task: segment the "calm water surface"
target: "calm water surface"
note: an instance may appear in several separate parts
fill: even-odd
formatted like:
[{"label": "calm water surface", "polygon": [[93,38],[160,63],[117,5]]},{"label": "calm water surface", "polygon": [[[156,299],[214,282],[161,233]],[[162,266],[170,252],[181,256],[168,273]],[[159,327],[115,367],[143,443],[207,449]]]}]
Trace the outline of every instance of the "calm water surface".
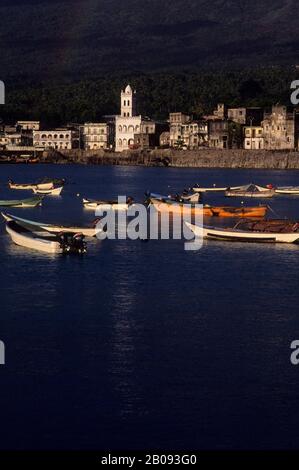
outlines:
[{"label": "calm water surface", "polygon": [[[299,369],[290,364],[290,342],[299,338],[299,302],[298,281],[299,246],[234,244],[206,241],[199,252],[185,252],[182,241],[151,241],[147,243],[127,241],[92,241],[85,258],[55,257],[32,252],[13,245],[0,224],[0,301],[0,338],[6,343],[6,365],[0,368],[0,405],[1,431],[0,448],[30,449],[243,449],[298,448],[299,398]],[[99,198],[111,198],[123,193],[141,200],[146,189],[164,193],[179,190],[196,182],[203,184],[235,185],[253,182],[286,185],[299,184],[299,173],[288,171],[207,170],[121,167],[45,166],[0,166],[1,199],[28,196],[27,192],[11,192],[5,185],[9,177],[21,182],[35,180],[41,176],[67,177],[68,183],[61,198],[46,198],[42,208],[13,210],[15,214],[48,222],[87,222],[93,220],[93,213],[84,209],[77,195]],[[299,198],[278,197],[269,203],[276,214],[299,218]],[[221,196],[206,196],[206,203],[225,203]]]}]

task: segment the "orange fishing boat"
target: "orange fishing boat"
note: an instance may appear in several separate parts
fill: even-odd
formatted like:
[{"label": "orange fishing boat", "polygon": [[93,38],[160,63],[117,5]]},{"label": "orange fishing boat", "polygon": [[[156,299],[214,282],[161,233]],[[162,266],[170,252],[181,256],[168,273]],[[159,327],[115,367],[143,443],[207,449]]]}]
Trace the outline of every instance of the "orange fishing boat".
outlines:
[{"label": "orange fishing boat", "polygon": [[196,215],[202,215],[206,217],[225,217],[246,218],[250,217],[259,218],[265,217],[268,207],[266,206],[247,207],[245,206],[241,207],[223,206],[213,206],[205,205],[200,207],[198,204],[179,203],[171,201],[161,200],[151,198],[151,202],[157,211],[162,213],[183,214],[195,216]]}]

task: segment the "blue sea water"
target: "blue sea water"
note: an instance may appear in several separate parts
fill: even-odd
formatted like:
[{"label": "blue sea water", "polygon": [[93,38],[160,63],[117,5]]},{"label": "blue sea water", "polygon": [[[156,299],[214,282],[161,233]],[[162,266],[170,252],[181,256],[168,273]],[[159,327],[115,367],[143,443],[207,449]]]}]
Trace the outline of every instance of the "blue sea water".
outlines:
[{"label": "blue sea water", "polygon": [[[157,241],[91,241],[86,257],[57,257],[30,251],[13,245],[1,223],[0,234],[0,338],[6,344],[6,366],[0,366],[0,389],[1,449],[161,449],[165,450],[234,449],[294,449],[299,447],[298,427],[299,417],[299,368],[290,364],[290,343],[299,337],[298,246],[246,244],[205,241],[202,249],[196,252],[185,251],[181,240]],[[110,198],[125,194],[142,200],[145,189],[165,193],[178,191],[196,182],[205,185],[235,185],[253,182],[263,184],[298,185],[299,173],[290,171],[245,170],[216,170],[122,167],[31,165],[0,165],[0,199],[28,196],[27,192],[12,192],[5,186],[9,177],[20,182],[29,182],[43,176],[65,177],[68,183],[61,197],[45,199],[42,208],[10,211],[25,217],[48,222],[87,222],[93,220],[93,213],[82,208],[81,197]],[[299,219],[299,197],[277,197],[269,203],[276,214]],[[223,198],[220,194],[205,198],[206,203],[238,203]]]}]

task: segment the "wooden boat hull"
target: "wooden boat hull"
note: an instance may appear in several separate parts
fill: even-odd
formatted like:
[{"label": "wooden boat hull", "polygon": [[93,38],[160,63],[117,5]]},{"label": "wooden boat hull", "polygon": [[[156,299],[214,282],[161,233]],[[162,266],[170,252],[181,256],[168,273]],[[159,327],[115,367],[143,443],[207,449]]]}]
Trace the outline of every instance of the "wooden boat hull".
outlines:
[{"label": "wooden boat hull", "polygon": [[42,190],[49,190],[53,189],[53,182],[49,183],[31,184],[20,184],[10,183],[9,181],[9,187],[10,189],[21,190],[35,190],[33,189]]},{"label": "wooden boat hull", "polygon": [[198,192],[194,192],[196,193],[187,196],[183,195],[180,196],[180,198],[184,201],[192,203],[199,203],[200,197],[200,193]]},{"label": "wooden boat hull", "polygon": [[229,190],[225,192],[225,196],[228,197],[238,197],[257,198],[271,198],[275,195],[275,190],[270,190],[253,192]]},{"label": "wooden boat hull", "polygon": [[61,193],[63,189],[63,186],[60,187],[52,189],[42,189],[34,188],[33,191],[35,194],[46,195],[59,196]]},{"label": "wooden boat hull", "polygon": [[212,239],[222,241],[252,242],[269,243],[299,243],[299,232],[284,233],[259,232],[236,230],[219,228],[203,226],[202,227],[186,222],[185,222],[188,228],[193,232],[196,237],[202,237],[206,239]]},{"label": "wooden boat hull", "polygon": [[119,203],[113,201],[109,202],[105,201],[94,201],[86,199],[83,199],[83,203],[85,208],[94,210],[98,210],[101,209],[101,210],[106,212],[111,210],[116,211],[127,211],[129,207],[129,204],[125,203],[121,204],[117,204]]},{"label": "wooden boat hull", "polygon": [[27,208],[31,208],[42,205],[42,197],[33,197],[35,198],[31,198],[20,200],[16,200],[0,201],[0,206],[3,207],[10,207]]},{"label": "wooden boat hull", "polygon": [[275,191],[276,194],[295,195],[299,195],[299,187],[282,187],[280,188],[276,188]]},{"label": "wooden boat hull", "polygon": [[200,193],[198,192],[193,193],[195,194],[185,194],[174,196],[168,195],[168,196],[155,193],[146,193],[147,198],[150,199],[154,199],[162,201],[168,201],[178,202],[178,200],[180,200],[191,203],[198,203],[200,199]]},{"label": "wooden boat hull", "polygon": [[183,214],[195,216],[197,215],[201,215],[205,217],[231,217],[240,218],[255,217],[257,218],[265,216],[267,211],[267,206],[249,207],[243,207],[239,208],[231,207],[216,207],[211,206],[193,207],[189,204],[179,203],[169,203],[156,200],[150,200],[157,211],[162,213]]},{"label": "wooden boat hull", "polygon": [[99,229],[95,227],[90,227],[92,228],[87,227],[65,226],[49,224],[33,221],[25,219],[8,214],[2,213],[3,218],[8,222],[11,221],[15,221],[20,224],[26,226],[30,226],[36,229],[37,228],[47,231],[51,233],[82,233],[86,237],[95,237],[99,233]]},{"label": "wooden boat hull", "polygon": [[40,251],[45,253],[56,254],[62,254],[63,250],[59,242],[55,240],[50,240],[45,238],[34,236],[29,232],[19,232],[16,230],[16,226],[15,222],[11,221],[6,224],[6,230],[15,244],[32,250]]},{"label": "wooden boat hull", "polygon": [[[216,187],[196,187],[192,188],[193,191],[198,193],[211,192],[223,192],[227,190],[229,188],[227,187],[218,187],[214,186]],[[231,187],[230,189],[235,190],[239,189],[241,187],[239,186],[235,187]]]}]

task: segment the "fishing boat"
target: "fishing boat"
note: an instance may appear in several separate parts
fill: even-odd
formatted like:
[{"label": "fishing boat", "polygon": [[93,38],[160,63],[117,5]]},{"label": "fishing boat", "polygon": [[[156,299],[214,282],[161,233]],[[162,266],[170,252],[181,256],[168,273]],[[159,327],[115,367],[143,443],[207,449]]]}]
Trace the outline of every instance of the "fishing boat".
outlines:
[{"label": "fishing boat", "polygon": [[71,233],[75,234],[78,233],[82,233],[86,237],[94,237],[101,231],[97,227],[97,220],[94,222],[93,227],[85,227],[58,225],[44,223],[30,220],[22,218],[9,214],[5,213],[1,213],[6,222],[13,221],[17,222],[18,224],[30,229],[35,230],[40,229],[52,233]]},{"label": "fishing boat", "polygon": [[34,232],[17,223],[16,221],[12,220],[6,223],[6,230],[15,244],[27,248],[45,253],[58,254],[69,254],[71,253],[82,254],[86,252],[86,246],[84,240],[84,236],[81,234],[75,234],[64,233],[59,235],[39,232]]},{"label": "fishing boat", "polygon": [[275,189],[275,193],[279,194],[292,195],[299,195],[299,186],[289,186],[285,187],[278,187]]},{"label": "fishing boat", "polygon": [[187,202],[198,203],[200,199],[200,193],[198,192],[196,192],[192,194],[187,193],[187,194],[182,193],[179,197],[179,199]]},{"label": "fishing boat", "polygon": [[299,223],[286,220],[269,220],[257,222],[240,221],[232,228],[221,228],[205,226],[206,225],[201,226],[185,222],[186,226],[194,233],[195,237],[211,239],[222,241],[254,242],[273,243],[299,243]]},{"label": "fishing boat", "polygon": [[35,189],[42,190],[50,190],[54,188],[56,186],[63,186],[65,182],[65,179],[49,178],[43,178],[43,179],[35,183],[26,183],[20,184],[15,182],[11,180],[8,181],[8,185],[10,189],[21,190],[31,190]]},{"label": "fishing boat", "polygon": [[[223,192],[227,190],[228,188],[228,186],[224,187],[217,187],[215,184],[211,187],[201,187],[197,184],[191,189],[195,192],[201,193],[210,192]],[[235,186],[237,187],[232,187],[229,189],[236,190],[242,187],[241,186]]]},{"label": "fishing boat", "polygon": [[85,208],[94,210],[99,209],[103,211],[111,211],[109,210],[118,211],[127,211],[129,207],[129,206],[133,204],[133,199],[129,197],[125,203],[118,203],[118,201],[100,200],[96,200],[83,198],[83,204]]},{"label": "fishing boat", "polygon": [[179,203],[167,200],[162,200],[151,198],[150,201],[157,211],[161,213],[183,214],[195,216],[196,215],[201,215],[205,217],[226,217],[245,218],[249,217],[260,218],[265,217],[268,207],[268,206],[247,207],[245,206],[240,207],[222,206],[214,206],[206,205],[200,206],[195,204],[185,203]]},{"label": "fishing boat", "polygon": [[0,206],[3,207],[10,207],[27,208],[31,208],[39,206],[42,204],[43,197],[37,196],[33,196],[35,197],[25,199],[17,200],[0,200]]},{"label": "fishing boat", "polygon": [[51,189],[45,189],[33,188],[33,191],[35,194],[44,195],[59,196],[61,193],[63,189],[63,186],[59,187],[54,187]]},{"label": "fishing boat", "polygon": [[147,192],[145,194],[148,200],[152,198],[161,200],[162,201],[168,200],[170,201],[183,202],[198,203],[200,200],[200,193],[191,193],[191,195],[188,191],[184,191],[182,194],[170,195],[162,195],[157,193],[153,193]]},{"label": "fishing boat", "polygon": [[236,189],[232,188],[228,188],[225,192],[225,196],[230,197],[239,197],[260,198],[270,198],[274,196],[275,194],[275,190],[273,187],[267,186],[269,187],[264,187],[253,184],[249,184],[238,188]]}]

